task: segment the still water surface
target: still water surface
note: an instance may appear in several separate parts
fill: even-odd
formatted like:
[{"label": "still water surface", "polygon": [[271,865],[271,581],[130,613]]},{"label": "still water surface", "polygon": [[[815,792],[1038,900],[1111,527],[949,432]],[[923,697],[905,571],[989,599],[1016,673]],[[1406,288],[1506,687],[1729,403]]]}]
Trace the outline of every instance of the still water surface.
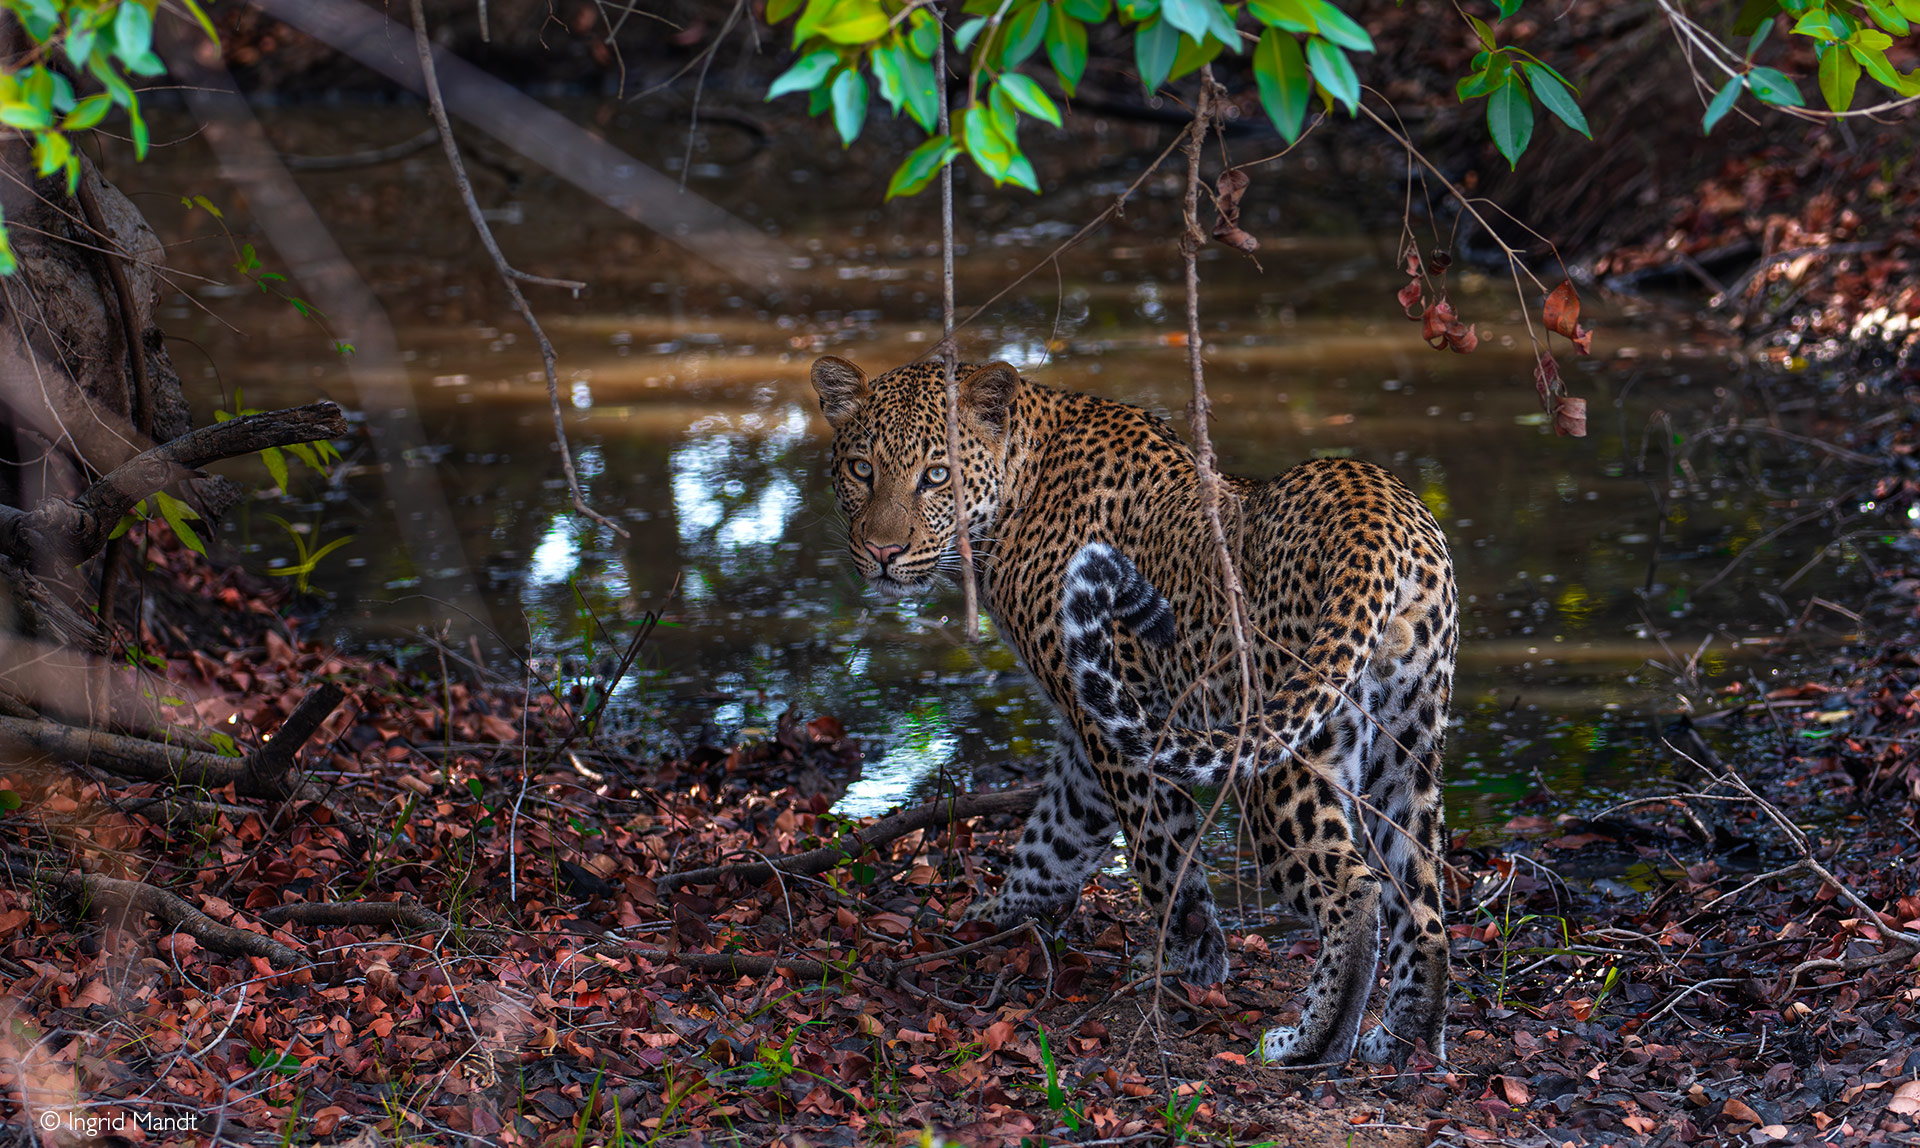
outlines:
[{"label": "still water surface", "polygon": [[[930,202],[878,208],[886,174],[863,171],[868,140],[846,156],[811,124],[783,124],[768,140],[718,123],[697,142],[687,187],[760,226],[791,252],[778,297],[736,282],[478,137],[470,146],[481,197],[517,266],[592,284],[580,297],[532,292],[558,350],[569,430],[592,505],[632,532],[624,539],[571,515],[554,453],[537,352],[493,283],[434,151],[374,168],[301,175],[301,184],[392,314],[437,473],[500,636],[584,681],[645,610],[665,615],[635,672],[613,686],[617,709],[640,727],[682,736],[766,725],[784,707],[838,715],[869,749],[865,771],[841,803],[849,813],[876,813],[947,778],[1000,780],[1045,753],[1051,718],[1002,645],[960,640],[956,595],[885,607],[862,593],[822,468],[827,433],[805,380],[811,359],[830,350],[875,371],[925,353],[938,332],[937,227]],[[1397,237],[1367,211],[1399,208],[1399,185],[1333,175],[1310,155],[1255,182],[1244,218],[1263,241],[1258,263],[1212,248],[1203,266],[1207,362],[1221,456],[1229,470],[1265,476],[1313,455],[1346,454],[1385,464],[1418,492],[1449,531],[1461,577],[1465,628],[1449,761],[1452,822],[1488,833],[1536,786],[1595,797],[1641,785],[1660,759],[1657,731],[1677,704],[1674,675],[1645,663],[1697,661],[1704,674],[1769,675],[1794,656],[1762,596],[1829,540],[1816,524],[1774,537],[1704,594],[1692,593],[1820,480],[1761,441],[1672,449],[1739,404],[1724,352],[1657,309],[1603,315],[1594,358],[1562,365],[1590,406],[1591,437],[1560,440],[1542,423],[1512,283],[1468,268],[1451,273],[1453,303],[1483,334],[1477,354],[1434,353],[1398,311]],[[1173,176],[1152,178],[1123,218],[988,309],[960,338],[967,359],[1006,359],[1037,380],[1144,404],[1184,427],[1183,305],[1173,235],[1179,185]],[[167,317],[194,345],[173,350],[202,416],[242,386],[248,407],[352,397],[327,335],[283,304],[232,282],[228,241],[205,215],[146,205],[180,262],[229,285],[183,283]],[[304,477],[291,497],[236,516],[226,535],[250,564],[285,567],[295,549],[264,512],[296,520],[310,546],[359,530],[311,579],[332,604],[321,628],[345,645],[403,653],[447,613],[415,594],[419,573],[377,520],[380,485],[366,456],[330,484]],[[961,199],[961,312],[1034,264],[1131,181],[1170,138],[1168,127],[1081,125],[1042,166],[1059,188],[1038,199],[976,187]],[[340,153],[384,145],[418,130],[418,108],[275,108],[267,127],[286,152]],[[685,139],[663,116],[610,101],[567,109],[643,162],[677,172]],[[218,198],[209,162],[191,140],[163,152],[142,178]],[[1825,566],[1796,587],[1789,609],[1842,574]],[[243,205],[227,202],[236,237],[249,236]]]}]

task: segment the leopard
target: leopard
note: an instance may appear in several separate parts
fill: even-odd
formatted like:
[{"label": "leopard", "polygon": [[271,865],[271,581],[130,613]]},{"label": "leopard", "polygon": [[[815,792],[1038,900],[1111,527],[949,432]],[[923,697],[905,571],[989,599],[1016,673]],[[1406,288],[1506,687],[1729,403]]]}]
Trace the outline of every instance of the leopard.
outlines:
[{"label": "leopard", "polygon": [[[1266,1030],[1257,1051],[1269,1063],[1306,1069],[1344,1065],[1354,1057],[1402,1066],[1416,1050],[1443,1061],[1451,973],[1441,871],[1446,839],[1441,764],[1458,638],[1458,593],[1447,539],[1426,504],[1386,468],[1355,458],[1313,458],[1266,480],[1218,474],[1212,518],[1205,510],[1201,462],[1166,420],[1137,405],[1032,381],[1006,362],[954,365],[958,452],[949,452],[946,363],[927,358],[871,376],[850,361],[829,355],[814,362],[810,379],[832,436],[826,463],[856,572],[885,601],[923,597],[952,578],[963,511],[984,611],[1054,708],[1059,732],[999,890],[967,912],[1007,929],[1031,920],[1057,928],[1073,915],[1089,878],[1111,857],[1119,833],[1155,933],[1152,966],[1200,986],[1227,980],[1229,946],[1199,851],[1203,789],[1230,793],[1252,838],[1263,882],[1312,928],[1319,944],[1295,1024]],[[1361,1034],[1381,965],[1383,933],[1388,986],[1379,1022]],[[1238,574],[1239,612],[1219,557],[1223,548]]]}]

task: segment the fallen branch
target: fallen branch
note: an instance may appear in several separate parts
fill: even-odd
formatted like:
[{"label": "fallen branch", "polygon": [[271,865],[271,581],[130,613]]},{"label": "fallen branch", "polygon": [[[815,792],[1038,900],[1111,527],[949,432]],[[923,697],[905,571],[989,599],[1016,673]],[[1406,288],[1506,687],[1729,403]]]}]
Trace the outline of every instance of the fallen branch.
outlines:
[{"label": "fallen branch", "polygon": [[649,949],[625,949],[625,953],[655,961],[677,963],[693,971],[755,977],[769,975],[779,969],[789,969],[797,976],[810,981],[820,980],[849,970],[840,966],[814,960],[730,953],[691,953]]},{"label": "fallen branch", "polygon": [[51,758],[92,766],[123,776],[215,790],[231,784],[237,795],[270,800],[283,800],[294,797],[314,797],[301,786],[288,785],[286,775],[265,776],[256,772],[250,760],[224,757],[143,739],[65,725],[57,722],[0,716],[0,745],[16,753],[24,749]]},{"label": "fallen branch", "polygon": [[411,933],[447,933],[459,928],[446,918],[416,901],[406,900],[389,902],[303,903],[284,904],[262,910],[259,915],[263,921],[274,924],[287,923],[326,927],[369,926],[387,928],[397,927]]},{"label": "fallen branch", "polygon": [[92,905],[117,906],[123,916],[135,910],[153,916],[176,932],[186,933],[208,949],[228,956],[257,956],[282,969],[294,968],[310,963],[300,952],[267,936],[221,924],[179,896],[144,883],[81,872],[68,872],[55,876],[12,861],[7,867],[14,876],[29,881],[51,882],[64,891]]},{"label": "fallen branch", "polygon": [[292,792],[289,781],[298,752],[345,697],[345,690],[332,682],[322,682],[309,690],[278,730],[271,734],[246,760],[247,771],[256,788],[284,797]]},{"label": "fallen branch", "polygon": [[123,517],[143,499],[214,461],[347,434],[347,421],[337,404],[324,401],[301,407],[235,418],[193,431],[132,457],[74,499],[46,498],[31,513],[0,506],[0,551],[27,565],[58,558],[73,562],[96,554]]},{"label": "fallen branch", "polygon": [[1032,810],[1040,792],[1037,786],[989,793],[967,794],[932,802],[885,817],[839,843],[771,861],[731,864],[664,874],[655,880],[660,891],[690,885],[715,884],[726,878],[736,878],[749,885],[764,882],[779,874],[817,875],[882,844],[889,843],[914,831],[980,816],[1001,814],[1024,815]]}]

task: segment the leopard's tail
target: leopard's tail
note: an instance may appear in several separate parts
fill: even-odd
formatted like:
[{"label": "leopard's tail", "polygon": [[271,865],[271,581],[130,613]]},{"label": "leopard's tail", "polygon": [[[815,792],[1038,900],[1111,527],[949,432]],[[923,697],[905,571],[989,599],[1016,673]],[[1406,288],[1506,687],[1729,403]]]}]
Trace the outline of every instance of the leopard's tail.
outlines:
[{"label": "leopard's tail", "polygon": [[1066,661],[1081,712],[1095,721],[1127,767],[1152,770],[1178,785],[1217,786],[1232,768],[1236,738],[1224,731],[1196,731],[1155,728],[1114,665],[1112,629],[1116,619],[1143,641],[1156,646],[1169,646],[1174,638],[1174,618],[1169,603],[1126,556],[1106,543],[1088,543],[1070,561],[1065,576],[1059,621]]},{"label": "leopard's tail", "polygon": [[1069,564],[1063,592],[1060,621],[1068,666],[1082,712],[1098,724],[1109,742],[1129,768],[1148,768],[1175,785],[1211,786],[1223,783],[1235,769],[1263,770],[1314,740],[1343,699],[1352,674],[1360,671],[1371,643],[1366,638],[1384,618],[1325,619],[1302,656],[1303,668],[1267,702],[1257,737],[1244,739],[1231,730],[1192,729],[1151,722],[1113,662],[1112,622],[1117,619],[1143,640],[1158,646],[1171,643],[1174,621],[1167,601],[1125,556],[1105,543],[1084,546]]}]

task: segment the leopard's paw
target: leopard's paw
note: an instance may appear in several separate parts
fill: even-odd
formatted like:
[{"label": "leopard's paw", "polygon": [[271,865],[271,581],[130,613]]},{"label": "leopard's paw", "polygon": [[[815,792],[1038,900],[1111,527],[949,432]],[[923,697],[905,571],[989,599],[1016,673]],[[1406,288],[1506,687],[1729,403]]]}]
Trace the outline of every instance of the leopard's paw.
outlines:
[{"label": "leopard's paw", "polygon": [[1376,1025],[1361,1038],[1357,1050],[1359,1057],[1367,1062],[1377,1064],[1403,1064],[1410,1050],[1410,1045],[1396,1036],[1383,1025]]},{"label": "leopard's paw", "polygon": [[1262,1036],[1259,1047],[1259,1056],[1263,1062],[1273,1064],[1286,1064],[1301,1045],[1300,1030],[1294,1027],[1282,1026],[1267,1030]]}]

